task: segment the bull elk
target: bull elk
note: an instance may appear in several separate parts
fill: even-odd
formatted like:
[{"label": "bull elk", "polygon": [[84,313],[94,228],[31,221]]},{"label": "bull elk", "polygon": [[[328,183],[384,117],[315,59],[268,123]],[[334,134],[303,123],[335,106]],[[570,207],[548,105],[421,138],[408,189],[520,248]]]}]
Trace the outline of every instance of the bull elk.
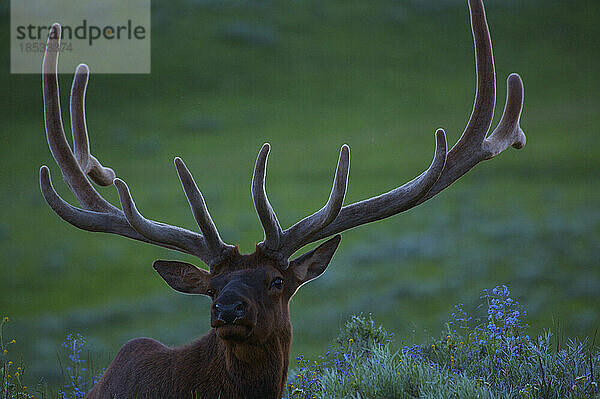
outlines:
[{"label": "bull elk", "polygon": [[[41,191],[48,204],[62,219],[83,230],[116,234],[196,256],[209,267],[205,270],[184,262],[158,260],[152,265],[165,282],[178,292],[206,295],[212,299],[210,331],[186,346],[172,348],[148,338],[133,339],[123,346],[101,379],[89,393],[87,398],[124,398],[145,397],[168,398],[281,398],[285,386],[292,335],[288,303],[299,287],[324,272],[338,246],[343,231],[400,213],[418,205],[439,193],[480,162],[494,157],[510,146],[519,149],[525,145],[526,138],[519,125],[523,99],[523,84],[517,73],[508,77],[506,103],[501,121],[489,136],[495,102],[495,72],[490,38],[482,0],[469,0],[476,61],[477,87],[473,110],[463,134],[451,150],[447,152],[445,132],[441,129],[435,132],[436,145],[433,161],[427,170],[412,180],[386,193],[343,207],[349,168],[349,146],[342,145],[330,195],[326,204],[318,211],[283,230],[265,192],[266,164],[271,145],[264,144],[257,156],[251,187],[254,204],[264,231],[264,239],[252,254],[240,254],[237,246],[229,245],[222,240],[193,177],[180,158],[174,160],[176,170],[201,233],[147,219],[138,211],[125,182],[116,177],[112,169],[104,167],[90,152],[84,106],[89,71],[86,65],[78,65],[72,87],[70,104],[74,151],[69,147],[62,124],[57,73],[58,52],[46,51],[43,64],[43,88],[46,132],[49,146],[66,182],[82,207],[71,206],[60,197],[52,186],[48,167],[42,166],[40,172]],[[116,185],[122,209],[111,205],[96,191],[90,180],[101,186]],[[48,49],[57,49],[62,28],[55,23],[50,32]],[[333,236],[316,248],[290,261],[290,256],[306,245]]]}]

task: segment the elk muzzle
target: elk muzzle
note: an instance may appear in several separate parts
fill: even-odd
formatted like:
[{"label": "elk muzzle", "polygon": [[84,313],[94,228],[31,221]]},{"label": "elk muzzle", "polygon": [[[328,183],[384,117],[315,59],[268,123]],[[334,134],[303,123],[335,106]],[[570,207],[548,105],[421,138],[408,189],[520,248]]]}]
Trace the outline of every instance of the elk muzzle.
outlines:
[{"label": "elk muzzle", "polygon": [[254,326],[256,320],[254,308],[251,303],[247,286],[237,279],[229,282],[219,295],[215,299],[211,311],[211,326],[217,329],[218,335],[225,339],[239,339],[248,335]]},{"label": "elk muzzle", "polygon": [[234,324],[236,320],[241,319],[245,316],[248,306],[247,302],[240,300],[228,303],[220,302],[215,303],[214,307],[215,313],[215,324]]},{"label": "elk muzzle", "polygon": [[255,316],[253,311],[247,300],[238,294],[231,292],[220,296],[215,301],[211,310],[211,325],[216,331],[218,336],[223,340],[238,341],[243,341],[249,338],[255,323]]}]

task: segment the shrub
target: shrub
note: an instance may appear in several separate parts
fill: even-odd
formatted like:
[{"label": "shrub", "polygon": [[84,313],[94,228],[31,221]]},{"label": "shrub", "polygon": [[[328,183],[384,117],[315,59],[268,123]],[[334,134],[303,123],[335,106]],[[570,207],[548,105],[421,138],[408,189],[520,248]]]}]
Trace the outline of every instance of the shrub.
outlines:
[{"label": "shrub", "polygon": [[508,398],[600,398],[598,383],[600,376],[600,352],[594,342],[570,340],[563,346],[549,331],[534,339],[529,338],[525,311],[506,286],[498,286],[489,292],[485,289],[481,298],[485,313],[482,319],[470,316],[460,304],[455,306],[443,336],[423,345],[402,345],[395,350],[389,334],[374,322],[371,316],[357,315],[351,316],[337,339],[333,350],[320,357],[318,361],[312,362],[301,356],[297,359],[297,369],[291,372],[285,398],[290,399],[324,398]]}]

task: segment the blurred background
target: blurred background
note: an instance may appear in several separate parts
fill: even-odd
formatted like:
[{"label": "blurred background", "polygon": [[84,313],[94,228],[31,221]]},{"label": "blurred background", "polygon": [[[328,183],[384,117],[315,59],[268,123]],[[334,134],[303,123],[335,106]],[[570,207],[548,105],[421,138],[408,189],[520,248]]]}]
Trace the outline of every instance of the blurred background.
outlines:
[{"label": "blurred background", "polygon": [[[91,75],[86,102],[92,152],[129,184],[140,211],[150,218],[192,229],[197,229],[173,166],[173,156],[182,156],[194,175],[223,238],[250,253],[263,234],[251,201],[250,182],[256,154],[265,141],[272,143],[267,184],[269,196],[284,228],[320,208],[328,197],[340,145],[349,143],[352,161],[346,204],[379,194],[412,179],[429,165],[434,149],[434,129],[444,127],[450,144],[455,144],[470,114],[475,88],[473,47],[466,0],[281,1],[201,0],[152,1],[152,74],[144,75]],[[486,6],[496,62],[498,94],[495,121],[499,120],[505,100],[506,78],[511,72],[520,72],[525,84],[525,103],[521,124],[529,141],[522,151],[510,149],[492,161],[482,163],[434,199],[406,213],[346,233],[327,273],[298,292],[291,304],[294,338],[292,356],[324,353],[348,314],[368,311],[399,338],[420,342],[441,332],[455,303],[464,303],[467,310],[477,307],[482,290],[506,283],[527,310],[532,330],[559,329],[569,336],[592,336],[600,323],[600,181],[599,122],[600,3],[592,0],[486,1]],[[79,231],[58,218],[45,203],[37,187],[40,164],[50,165],[55,186],[64,197],[75,204],[47,147],[44,131],[40,75],[10,75],[7,56],[1,63],[0,145],[0,314],[12,317],[4,335],[18,338],[13,350],[22,353],[29,367],[28,375],[55,381],[60,377],[55,354],[68,332],[85,334],[97,364],[105,367],[126,340],[146,335],[171,345],[186,343],[209,330],[209,298],[177,295],[150,268],[155,258],[182,259],[201,266],[199,260],[120,237]],[[63,110],[67,111],[71,76],[60,75]],[[8,28],[0,30],[3,54],[8,54]],[[114,186],[100,192],[118,205]],[[10,10],[3,4],[0,19],[7,27]]]}]

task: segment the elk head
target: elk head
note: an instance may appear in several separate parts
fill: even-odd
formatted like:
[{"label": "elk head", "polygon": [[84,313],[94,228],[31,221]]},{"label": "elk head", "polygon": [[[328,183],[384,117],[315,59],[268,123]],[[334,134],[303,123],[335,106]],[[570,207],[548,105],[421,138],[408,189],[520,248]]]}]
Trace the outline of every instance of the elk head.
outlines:
[{"label": "elk head", "polygon": [[[184,293],[206,295],[212,297],[211,324],[223,340],[259,342],[278,332],[289,330],[288,302],[299,286],[323,273],[340,241],[339,233],[357,226],[389,217],[415,207],[443,190],[481,161],[492,158],[511,146],[521,149],[525,144],[525,136],[519,125],[523,101],[523,84],[518,74],[510,74],[507,83],[507,97],[503,115],[496,129],[489,135],[495,102],[495,73],[489,33],[482,2],[478,0],[469,0],[476,57],[477,89],[473,111],[465,129],[457,143],[447,152],[445,131],[438,129],[435,134],[436,145],[431,165],[416,178],[386,193],[351,204],[343,206],[349,172],[349,146],[342,146],[330,196],[323,208],[284,230],[268,200],[265,190],[266,164],[270,146],[266,143],[258,154],[251,187],[255,207],[264,231],[264,239],[252,254],[242,256],[236,247],[223,242],[209,213],[202,195],[181,158],[175,158],[175,167],[201,233],[147,219],[137,210],[127,185],[91,155],[85,118],[84,103],[89,71],[86,65],[78,65],[71,92],[71,118],[74,152],[67,142],[62,124],[58,86],[57,65],[58,53],[46,50],[43,66],[43,85],[46,133],[49,146],[66,182],[81,205],[79,209],[64,201],[53,188],[48,167],[42,166],[40,172],[41,191],[51,208],[64,220],[81,229],[115,234],[193,255],[209,266],[207,271],[186,263],[170,261],[155,261],[154,268],[173,289]],[[97,191],[91,181],[101,186],[116,185],[120,199],[121,209],[107,202]],[[290,256],[306,245],[331,236],[335,237],[295,260],[289,261]],[[51,28],[48,49],[59,48],[60,26],[56,24]]]},{"label": "elk head", "polygon": [[337,235],[322,245],[289,263],[289,267],[283,269],[277,260],[264,253],[259,246],[252,255],[240,255],[237,248],[233,248],[227,257],[207,271],[186,262],[156,260],[153,265],[155,269],[174,290],[188,294],[199,294],[208,296],[212,299],[211,316],[211,324],[220,338],[226,341],[245,342],[255,345],[259,345],[281,335],[288,336],[292,333],[289,321],[288,302],[301,285],[319,276],[324,272],[340,242],[341,237]]}]

